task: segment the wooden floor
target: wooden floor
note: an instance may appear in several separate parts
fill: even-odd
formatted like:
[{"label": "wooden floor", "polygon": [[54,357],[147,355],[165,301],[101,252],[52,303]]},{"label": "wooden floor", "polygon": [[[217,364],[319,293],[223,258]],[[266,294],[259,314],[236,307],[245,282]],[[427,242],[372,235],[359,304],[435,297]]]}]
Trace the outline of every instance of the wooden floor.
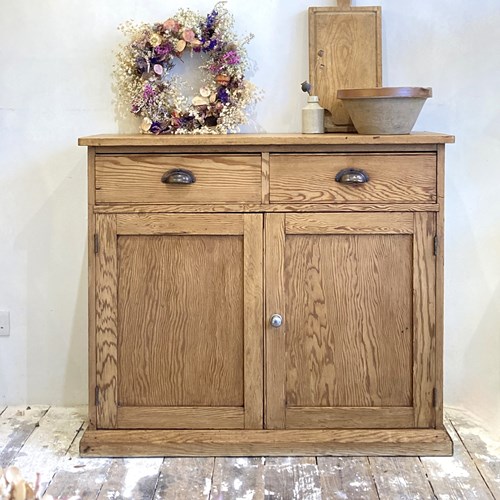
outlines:
[{"label": "wooden floor", "polygon": [[0,408],[0,466],[17,465],[27,480],[34,481],[37,471],[41,474],[43,489],[54,497],[67,499],[76,494],[81,499],[180,499],[184,500],[203,499],[282,499],[286,500],[349,499],[485,499],[500,498],[500,443],[492,441],[474,422],[470,415],[451,409],[447,411],[447,428],[454,441],[455,457],[437,458],[389,458],[379,457],[343,458],[327,457],[295,458],[207,458],[83,459],[78,457],[78,443],[85,425],[85,407],[69,408],[34,406]]}]

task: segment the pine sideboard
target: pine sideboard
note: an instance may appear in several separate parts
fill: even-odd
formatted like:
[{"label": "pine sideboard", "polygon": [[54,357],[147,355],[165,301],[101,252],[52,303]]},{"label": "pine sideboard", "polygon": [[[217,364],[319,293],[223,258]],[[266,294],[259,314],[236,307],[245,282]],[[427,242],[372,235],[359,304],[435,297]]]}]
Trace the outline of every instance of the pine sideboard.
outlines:
[{"label": "pine sideboard", "polygon": [[202,136],[105,135],[80,138],[79,144],[88,147],[89,259],[89,425],[80,443],[80,453],[87,456],[418,455],[451,455],[453,445],[443,425],[443,221],[445,144],[454,142],[453,136],[429,132],[398,136],[270,134],[245,134]]}]

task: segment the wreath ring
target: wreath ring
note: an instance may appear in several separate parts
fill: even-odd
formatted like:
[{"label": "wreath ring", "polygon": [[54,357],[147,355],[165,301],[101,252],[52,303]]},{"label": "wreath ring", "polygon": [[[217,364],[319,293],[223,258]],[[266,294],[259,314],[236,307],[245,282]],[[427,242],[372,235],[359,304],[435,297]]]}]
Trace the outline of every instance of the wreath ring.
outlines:
[{"label": "wreath ring", "polygon": [[[129,38],[129,42],[121,47],[115,69],[118,94],[128,106],[132,113],[143,118],[141,128],[142,133],[165,134],[188,134],[225,133],[237,131],[240,124],[247,122],[246,107],[256,101],[255,88],[245,77],[245,71],[249,66],[245,46],[253,36],[238,41],[233,32],[233,18],[225,8],[223,2],[219,2],[206,17],[187,9],[182,9],[173,17],[162,23],[134,25],[130,22],[120,27]],[[202,86],[190,102],[178,89],[186,86],[180,78],[169,74],[177,59],[181,60],[186,53],[202,53],[207,55],[205,62],[198,67],[202,70]]]}]

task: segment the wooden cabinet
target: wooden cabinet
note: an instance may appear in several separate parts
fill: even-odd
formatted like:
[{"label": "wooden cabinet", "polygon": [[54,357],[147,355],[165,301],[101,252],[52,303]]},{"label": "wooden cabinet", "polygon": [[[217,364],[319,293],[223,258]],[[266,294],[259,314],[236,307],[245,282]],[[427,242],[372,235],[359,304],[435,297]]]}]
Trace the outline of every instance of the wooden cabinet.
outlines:
[{"label": "wooden cabinet", "polygon": [[405,136],[305,135],[244,135],[199,137],[99,136],[80,139],[80,144],[89,146],[89,241],[91,245],[89,275],[89,426],[81,442],[82,455],[203,455],[362,454],[439,455],[451,453],[452,445],[442,423],[442,226],[444,143],[454,141],[451,136],[430,133]]}]

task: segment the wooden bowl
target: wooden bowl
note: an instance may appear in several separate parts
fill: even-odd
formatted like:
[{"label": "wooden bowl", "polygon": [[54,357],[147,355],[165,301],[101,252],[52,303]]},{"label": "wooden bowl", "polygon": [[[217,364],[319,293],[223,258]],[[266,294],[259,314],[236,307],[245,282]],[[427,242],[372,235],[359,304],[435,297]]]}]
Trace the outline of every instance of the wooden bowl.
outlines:
[{"label": "wooden bowl", "polygon": [[409,134],[413,128],[426,99],[432,96],[432,89],[419,87],[379,87],[381,88],[347,89],[338,90],[337,96],[342,102],[350,116],[355,128],[359,134],[374,135],[403,134]]}]

